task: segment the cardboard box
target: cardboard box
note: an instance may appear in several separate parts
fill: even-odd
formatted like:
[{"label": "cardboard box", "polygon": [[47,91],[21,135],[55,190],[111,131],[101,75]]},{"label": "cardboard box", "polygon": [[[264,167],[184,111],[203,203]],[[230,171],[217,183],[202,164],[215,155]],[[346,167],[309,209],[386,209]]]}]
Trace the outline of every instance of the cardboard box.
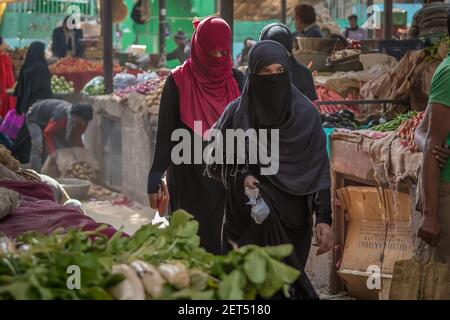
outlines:
[{"label": "cardboard box", "polygon": [[[413,238],[411,228],[410,210],[411,204],[410,195],[394,192],[386,189],[370,187],[348,187],[338,190],[338,197],[349,218],[341,268],[338,272],[351,296],[360,299],[378,299],[382,296],[387,297],[386,293],[389,289],[395,262],[399,260],[409,259],[412,255],[413,249]],[[372,276],[370,281],[374,281],[373,274],[377,268],[380,272],[381,287],[374,289],[369,288],[367,281]]]}]

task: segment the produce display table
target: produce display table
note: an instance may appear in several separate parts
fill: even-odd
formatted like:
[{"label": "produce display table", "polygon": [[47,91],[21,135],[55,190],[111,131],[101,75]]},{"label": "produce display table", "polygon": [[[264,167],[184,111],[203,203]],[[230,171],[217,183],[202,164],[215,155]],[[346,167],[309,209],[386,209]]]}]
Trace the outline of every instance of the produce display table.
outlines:
[{"label": "produce display table", "polygon": [[75,91],[81,91],[87,83],[95,77],[97,76],[101,76],[104,74],[103,73],[96,71],[83,71],[83,72],[61,73],[54,73],[54,75],[61,76],[63,76],[67,81],[71,81],[74,83],[74,87]]},{"label": "produce display table", "polygon": [[[349,134],[341,135],[338,133],[331,135],[330,144],[330,156],[332,187],[333,218],[335,239],[335,248],[333,255],[334,276],[331,277],[332,280],[331,287],[334,292],[345,290],[344,283],[338,275],[344,255],[344,248],[347,248],[346,243],[349,219],[348,212],[343,205],[343,199],[339,199],[339,190],[351,186],[361,186],[381,188],[389,190],[394,189],[388,184],[389,178],[379,172],[380,167],[379,163],[384,163],[380,166],[383,167],[385,160],[376,159],[367,146],[375,141],[366,137],[356,134]],[[410,196],[411,204],[410,210],[411,214],[410,224],[414,231],[417,224],[414,207],[416,196],[416,183],[421,161],[421,154],[407,154],[404,150],[405,156],[399,158],[402,160],[411,158],[404,167],[405,172],[404,177],[396,187],[397,191]],[[397,139],[390,139],[388,137],[382,140],[391,141],[391,146],[385,146],[386,150],[394,149],[398,153],[402,153],[397,150]],[[392,164],[391,170],[397,173],[399,169],[396,164]],[[355,261],[361,259],[360,257],[355,257]],[[415,174],[409,174],[409,172],[415,172]],[[383,143],[380,138],[379,144]],[[356,247],[362,244],[355,244]]]},{"label": "produce display table", "polygon": [[118,191],[139,203],[146,204],[148,200],[147,189],[147,175],[152,164],[156,142],[156,136],[158,121],[158,114],[146,114],[135,112],[130,108],[128,99],[120,103],[111,96],[85,97],[85,101],[92,104],[94,111],[94,117],[87,129],[85,136],[85,145],[93,154],[100,166],[100,180],[110,189]]}]

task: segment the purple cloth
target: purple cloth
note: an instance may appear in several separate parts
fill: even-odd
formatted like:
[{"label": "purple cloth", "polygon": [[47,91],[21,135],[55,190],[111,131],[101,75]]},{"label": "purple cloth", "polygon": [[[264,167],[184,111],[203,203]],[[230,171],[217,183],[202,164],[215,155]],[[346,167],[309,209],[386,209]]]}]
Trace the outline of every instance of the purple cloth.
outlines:
[{"label": "purple cloth", "polygon": [[[24,182],[4,180],[0,180],[0,187],[13,190],[21,194],[22,198],[20,205],[17,209],[11,211],[8,216],[0,221],[0,230],[8,236],[14,238],[27,231],[36,231],[43,234],[50,234],[55,230],[59,228],[68,229],[79,229],[85,231],[92,231],[103,225],[84,215],[80,211],[57,204],[54,200],[53,193],[49,186],[43,183],[31,182]],[[114,227],[109,226],[101,232],[108,237],[112,237],[117,231]]]}]

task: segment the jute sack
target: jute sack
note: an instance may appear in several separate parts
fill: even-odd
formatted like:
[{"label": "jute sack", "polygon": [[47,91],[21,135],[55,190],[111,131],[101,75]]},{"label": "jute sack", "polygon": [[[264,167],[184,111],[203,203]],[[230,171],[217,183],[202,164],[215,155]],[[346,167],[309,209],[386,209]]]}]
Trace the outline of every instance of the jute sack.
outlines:
[{"label": "jute sack", "polygon": [[[425,245],[421,245],[416,256],[409,260],[397,261],[394,267],[394,272],[389,294],[390,300],[450,300],[450,278],[449,265],[435,262],[434,256],[435,254],[435,249],[423,249]],[[428,258],[424,258],[423,250],[427,251]]]},{"label": "jute sack", "polygon": [[64,177],[65,173],[76,163],[85,162],[89,164],[94,171],[98,171],[99,167],[98,163],[90,151],[84,148],[78,147],[70,148],[58,149],[54,157],[48,157],[43,166],[40,173],[47,175],[51,177]]},{"label": "jute sack", "polygon": [[20,202],[20,194],[15,191],[5,188],[1,188],[0,186],[0,220],[4,218],[9,214],[11,210],[15,209],[19,206]]}]

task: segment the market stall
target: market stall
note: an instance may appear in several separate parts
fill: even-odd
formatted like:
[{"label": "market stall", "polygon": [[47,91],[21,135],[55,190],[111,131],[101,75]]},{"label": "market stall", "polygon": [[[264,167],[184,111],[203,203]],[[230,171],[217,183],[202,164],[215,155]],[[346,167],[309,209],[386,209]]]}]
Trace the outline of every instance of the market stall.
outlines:
[{"label": "market stall", "polygon": [[[336,248],[333,254],[333,279],[330,287],[334,293],[346,289],[352,297],[364,299],[387,299],[395,261],[410,259],[418,241],[416,236],[419,222],[417,188],[423,155],[417,151],[414,141],[413,132],[420,122],[427,104],[432,75],[441,61],[448,55],[448,38],[442,38],[438,42],[423,49],[404,51],[401,59],[381,53],[356,53],[362,67],[336,72],[314,72],[314,78],[319,99],[314,103],[322,115],[323,126],[327,136],[332,172],[332,194],[333,198]],[[378,271],[373,267],[380,268],[382,286],[374,290],[369,290],[366,284],[372,273]],[[329,55],[328,62],[324,62],[324,70],[330,66]],[[319,44],[310,42],[310,46]]]},{"label": "market stall", "polygon": [[[410,118],[385,127],[385,131],[338,131],[331,135],[331,145],[332,193],[334,210],[335,236],[336,249],[334,256],[337,288],[346,288],[352,296],[362,299],[387,299],[395,262],[411,258],[417,239],[415,235],[418,227],[417,196],[417,187],[422,161],[422,154],[416,151],[413,138],[413,133],[423,117],[423,112]],[[377,267],[380,268],[382,287],[371,290],[366,285],[368,279]]]},{"label": "market stall", "polygon": [[[57,61],[56,63],[52,64],[49,68],[52,74],[65,79],[65,81],[69,81],[73,83],[73,89],[78,92],[82,90],[86,84],[94,78],[98,76],[102,76],[104,72],[103,63],[101,62],[75,58],[67,57]],[[122,69],[117,63],[114,67],[114,73],[120,73]]]}]

